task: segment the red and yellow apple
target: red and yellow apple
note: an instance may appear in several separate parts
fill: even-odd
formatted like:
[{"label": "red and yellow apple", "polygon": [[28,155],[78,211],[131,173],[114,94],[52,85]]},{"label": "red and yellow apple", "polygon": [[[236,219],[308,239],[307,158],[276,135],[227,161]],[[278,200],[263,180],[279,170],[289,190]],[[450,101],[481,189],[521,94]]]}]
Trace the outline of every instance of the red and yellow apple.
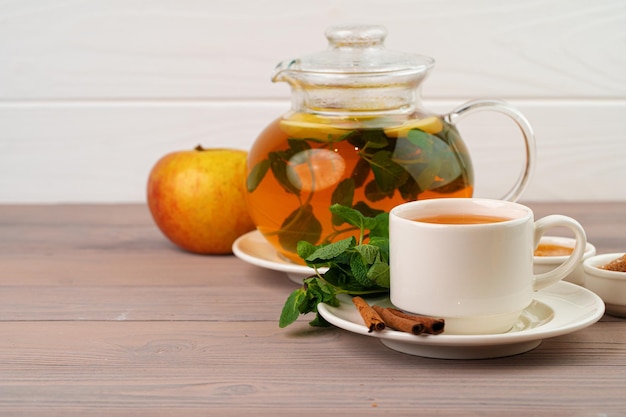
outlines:
[{"label": "red and yellow apple", "polygon": [[199,146],[195,149],[173,152],[166,155],[157,162],[150,172],[147,188],[147,200],[150,211],[155,222],[161,231],[171,242],[188,251],[201,254],[225,254],[232,253],[232,244],[238,237],[256,228],[248,212],[245,196],[245,184],[247,151],[232,149],[205,149]]}]

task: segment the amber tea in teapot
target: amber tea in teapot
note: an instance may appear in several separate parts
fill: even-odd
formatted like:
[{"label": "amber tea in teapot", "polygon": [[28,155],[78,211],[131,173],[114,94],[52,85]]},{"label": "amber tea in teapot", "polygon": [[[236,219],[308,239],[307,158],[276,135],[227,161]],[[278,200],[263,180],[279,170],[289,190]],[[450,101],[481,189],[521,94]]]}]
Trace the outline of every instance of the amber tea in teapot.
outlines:
[{"label": "amber tea in teapot", "polygon": [[386,210],[402,202],[419,199],[442,197],[470,197],[472,193],[472,170],[467,152],[455,129],[440,118],[430,117],[415,123],[416,127],[369,128],[345,129],[329,123],[320,117],[295,115],[290,118],[282,118],[275,121],[262,133],[250,154],[249,163],[252,168],[248,176],[249,206],[260,232],[288,257],[292,258],[299,240],[317,243],[344,238],[355,231],[333,220],[329,208],[330,204],[338,203],[356,208],[368,216]]},{"label": "amber tea in teapot", "polygon": [[373,216],[406,201],[448,197],[472,197],[474,184],[471,158],[453,122],[471,111],[488,108],[510,115],[521,128],[527,145],[526,166],[518,182],[504,198],[515,199],[526,185],[534,152],[532,132],[524,117],[503,102],[489,101],[471,102],[446,115],[435,115],[422,108],[419,97],[419,84],[433,65],[433,60],[427,57],[393,52],[382,47],[386,30],[378,26],[332,28],[328,30],[329,48],[324,52],[278,64],[273,81],[285,81],[292,85],[292,110],[274,121],[260,134],[249,153],[248,161],[247,196],[250,213],[260,232],[285,257],[295,262],[301,262],[296,252],[297,243],[302,239],[314,244],[335,241],[358,233],[355,229],[333,217],[328,207],[337,203],[357,209],[367,216]]}]

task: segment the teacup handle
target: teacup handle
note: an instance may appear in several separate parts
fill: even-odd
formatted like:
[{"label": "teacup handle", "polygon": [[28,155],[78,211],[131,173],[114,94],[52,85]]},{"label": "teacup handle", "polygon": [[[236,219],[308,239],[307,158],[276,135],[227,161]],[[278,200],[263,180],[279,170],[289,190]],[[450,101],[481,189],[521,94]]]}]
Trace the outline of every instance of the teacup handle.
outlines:
[{"label": "teacup handle", "polygon": [[509,116],[521,130],[525,144],[525,164],[521,173],[513,187],[500,199],[510,201],[516,201],[525,189],[534,171],[536,148],[534,132],[530,124],[523,114],[516,109],[505,102],[500,100],[474,100],[465,103],[453,110],[445,116],[446,120],[451,124],[455,124],[462,118],[472,113],[488,110],[499,112]]},{"label": "teacup handle", "polygon": [[546,229],[557,227],[564,227],[569,229],[574,233],[576,241],[574,250],[567,260],[556,268],[550,271],[540,274],[533,275],[533,288],[535,291],[540,290],[563,279],[575,269],[583,257],[585,251],[587,239],[585,231],[579,222],[569,217],[561,215],[549,215],[536,221],[534,225],[534,244],[533,249],[537,247]]}]

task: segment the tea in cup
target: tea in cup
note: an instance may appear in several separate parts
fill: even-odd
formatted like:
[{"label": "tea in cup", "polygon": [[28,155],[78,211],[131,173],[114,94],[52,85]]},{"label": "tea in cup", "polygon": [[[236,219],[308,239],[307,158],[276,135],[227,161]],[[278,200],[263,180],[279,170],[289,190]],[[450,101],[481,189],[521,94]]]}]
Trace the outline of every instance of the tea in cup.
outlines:
[{"label": "tea in cup", "polygon": [[[446,320],[446,334],[493,334],[506,332],[512,328],[522,312],[533,301],[533,293],[563,279],[578,265],[585,251],[586,239],[585,231],[577,221],[569,217],[556,214],[534,221],[533,210],[521,204],[499,200],[471,198],[453,198],[416,201],[402,204],[391,209],[389,222],[390,252],[390,299],[395,306],[410,313],[440,317]],[[564,227],[571,230],[577,240],[574,249],[564,262],[553,270],[540,274],[533,274],[533,253],[545,231],[554,227]]]}]

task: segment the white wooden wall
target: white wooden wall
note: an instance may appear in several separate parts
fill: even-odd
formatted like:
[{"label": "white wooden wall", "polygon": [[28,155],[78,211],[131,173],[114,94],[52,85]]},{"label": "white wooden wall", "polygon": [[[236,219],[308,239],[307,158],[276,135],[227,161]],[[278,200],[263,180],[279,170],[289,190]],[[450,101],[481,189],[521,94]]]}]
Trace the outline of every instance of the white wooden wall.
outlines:
[{"label": "white wooden wall", "polygon": [[[537,134],[538,167],[523,200],[626,200],[626,0],[540,0],[518,1],[486,0],[223,0],[9,0],[0,2],[0,203],[25,202],[144,202],[145,184],[151,166],[165,153],[198,145],[248,149],[263,126],[289,108],[289,86],[269,82],[272,69],[279,61],[326,48],[325,27],[345,23],[374,23],[388,26],[388,48],[433,56],[438,63],[423,89],[425,105],[442,113],[471,98],[498,98],[508,100],[526,114]],[[504,118],[481,113],[459,125],[473,156],[477,172],[477,196],[498,197],[521,168],[522,140]]]}]

